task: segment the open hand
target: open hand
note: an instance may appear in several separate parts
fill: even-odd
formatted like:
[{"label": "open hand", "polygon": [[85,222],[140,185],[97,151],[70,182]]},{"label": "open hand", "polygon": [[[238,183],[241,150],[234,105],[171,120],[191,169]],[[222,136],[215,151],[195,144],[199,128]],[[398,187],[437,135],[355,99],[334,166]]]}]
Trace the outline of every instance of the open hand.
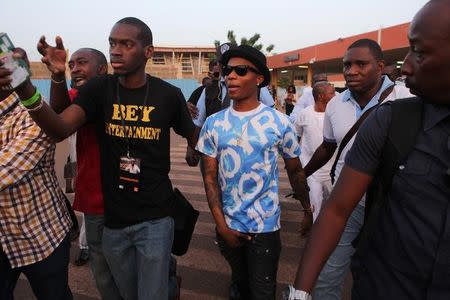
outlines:
[{"label": "open hand", "polygon": [[49,45],[46,41],[44,36],[42,36],[39,41],[37,46],[38,52],[44,57],[40,60],[47,65],[47,67],[52,74],[56,76],[60,76],[64,75],[66,68],[66,56],[67,58],[66,52],[64,48],[62,39],[58,35],[55,39],[56,46],[54,47]]}]

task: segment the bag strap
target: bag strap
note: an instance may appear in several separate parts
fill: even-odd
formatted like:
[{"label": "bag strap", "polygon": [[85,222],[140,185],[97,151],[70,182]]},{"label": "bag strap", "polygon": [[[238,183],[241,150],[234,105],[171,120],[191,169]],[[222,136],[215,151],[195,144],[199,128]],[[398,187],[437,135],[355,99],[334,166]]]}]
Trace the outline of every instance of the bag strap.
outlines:
[{"label": "bag strap", "polygon": [[362,114],[360,117],[345,135],[340,144],[338,150],[335,160],[330,171],[330,175],[333,185],[335,181],[335,173],[336,167],[343,150],[358,130],[363,121],[367,118],[371,111],[372,111],[381,104],[392,91],[393,91],[395,84],[394,84],[383,91],[380,96],[377,104],[372,107]]},{"label": "bag strap", "polygon": [[423,101],[416,97],[412,97],[395,101],[389,104],[392,110],[391,117],[391,122],[388,133],[387,139],[383,147],[381,158],[381,163],[377,170],[371,184],[368,189],[366,195],[365,215],[363,225],[357,237],[352,243],[357,250],[356,255],[361,255],[366,251],[368,234],[371,228],[376,225],[376,220],[381,210],[387,203],[386,195],[390,190],[393,178],[398,171],[400,165],[404,163],[413,149],[422,126],[423,115]]}]

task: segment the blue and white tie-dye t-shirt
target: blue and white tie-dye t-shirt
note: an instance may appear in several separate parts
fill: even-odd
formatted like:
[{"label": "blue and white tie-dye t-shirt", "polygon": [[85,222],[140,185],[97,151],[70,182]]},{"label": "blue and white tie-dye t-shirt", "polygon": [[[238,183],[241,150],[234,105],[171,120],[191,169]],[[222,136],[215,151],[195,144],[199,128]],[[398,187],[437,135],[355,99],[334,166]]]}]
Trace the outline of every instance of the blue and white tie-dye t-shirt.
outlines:
[{"label": "blue and white tie-dye t-shirt", "polygon": [[246,112],[239,112],[230,107],[208,117],[202,128],[196,149],[204,154],[217,159],[219,166],[218,175],[219,183],[222,193],[222,204],[226,223],[232,229],[242,232],[262,233],[277,231],[280,227],[280,207],[278,195],[278,171],[277,158],[279,153],[285,158],[296,158],[301,154],[294,128],[286,115],[261,103],[256,109]]}]

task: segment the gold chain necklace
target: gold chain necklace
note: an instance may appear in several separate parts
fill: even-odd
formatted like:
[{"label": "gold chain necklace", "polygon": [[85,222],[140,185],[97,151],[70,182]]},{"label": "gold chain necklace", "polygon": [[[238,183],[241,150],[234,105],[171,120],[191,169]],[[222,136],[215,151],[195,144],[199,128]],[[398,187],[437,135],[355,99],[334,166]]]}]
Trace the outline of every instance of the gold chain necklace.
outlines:
[{"label": "gold chain necklace", "polygon": [[240,135],[237,139],[237,145],[240,146],[243,138],[244,133],[246,132],[249,124],[253,117],[254,116],[251,116],[248,121],[244,124],[242,131]]}]

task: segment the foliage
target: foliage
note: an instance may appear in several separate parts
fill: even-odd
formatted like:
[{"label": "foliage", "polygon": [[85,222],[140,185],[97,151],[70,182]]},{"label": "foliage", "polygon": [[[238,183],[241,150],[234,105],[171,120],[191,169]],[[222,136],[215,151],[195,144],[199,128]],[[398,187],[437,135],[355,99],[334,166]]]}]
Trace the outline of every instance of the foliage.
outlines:
[{"label": "foliage", "polygon": [[[264,47],[263,44],[259,43],[258,42],[261,37],[260,34],[256,33],[251,37],[249,38],[242,37],[240,41],[239,45],[247,45],[252,46],[261,51],[262,51],[263,47],[266,53],[268,53],[272,52],[275,46],[271,44],[265,48]],[[233,30],[228,30],[227,35],[228,42],[234,46],[238,46],[237,39],[235,34]],[[222,44],[220,40],[215,40],[214,43],[215,47],[217,48]]]},{"label": "foliage", "polygon": [[287,89],[288,86],[292,84],[291,79],[287,77],[283,76],[280,76],[277,83],[279,87],[286,89]]}]

